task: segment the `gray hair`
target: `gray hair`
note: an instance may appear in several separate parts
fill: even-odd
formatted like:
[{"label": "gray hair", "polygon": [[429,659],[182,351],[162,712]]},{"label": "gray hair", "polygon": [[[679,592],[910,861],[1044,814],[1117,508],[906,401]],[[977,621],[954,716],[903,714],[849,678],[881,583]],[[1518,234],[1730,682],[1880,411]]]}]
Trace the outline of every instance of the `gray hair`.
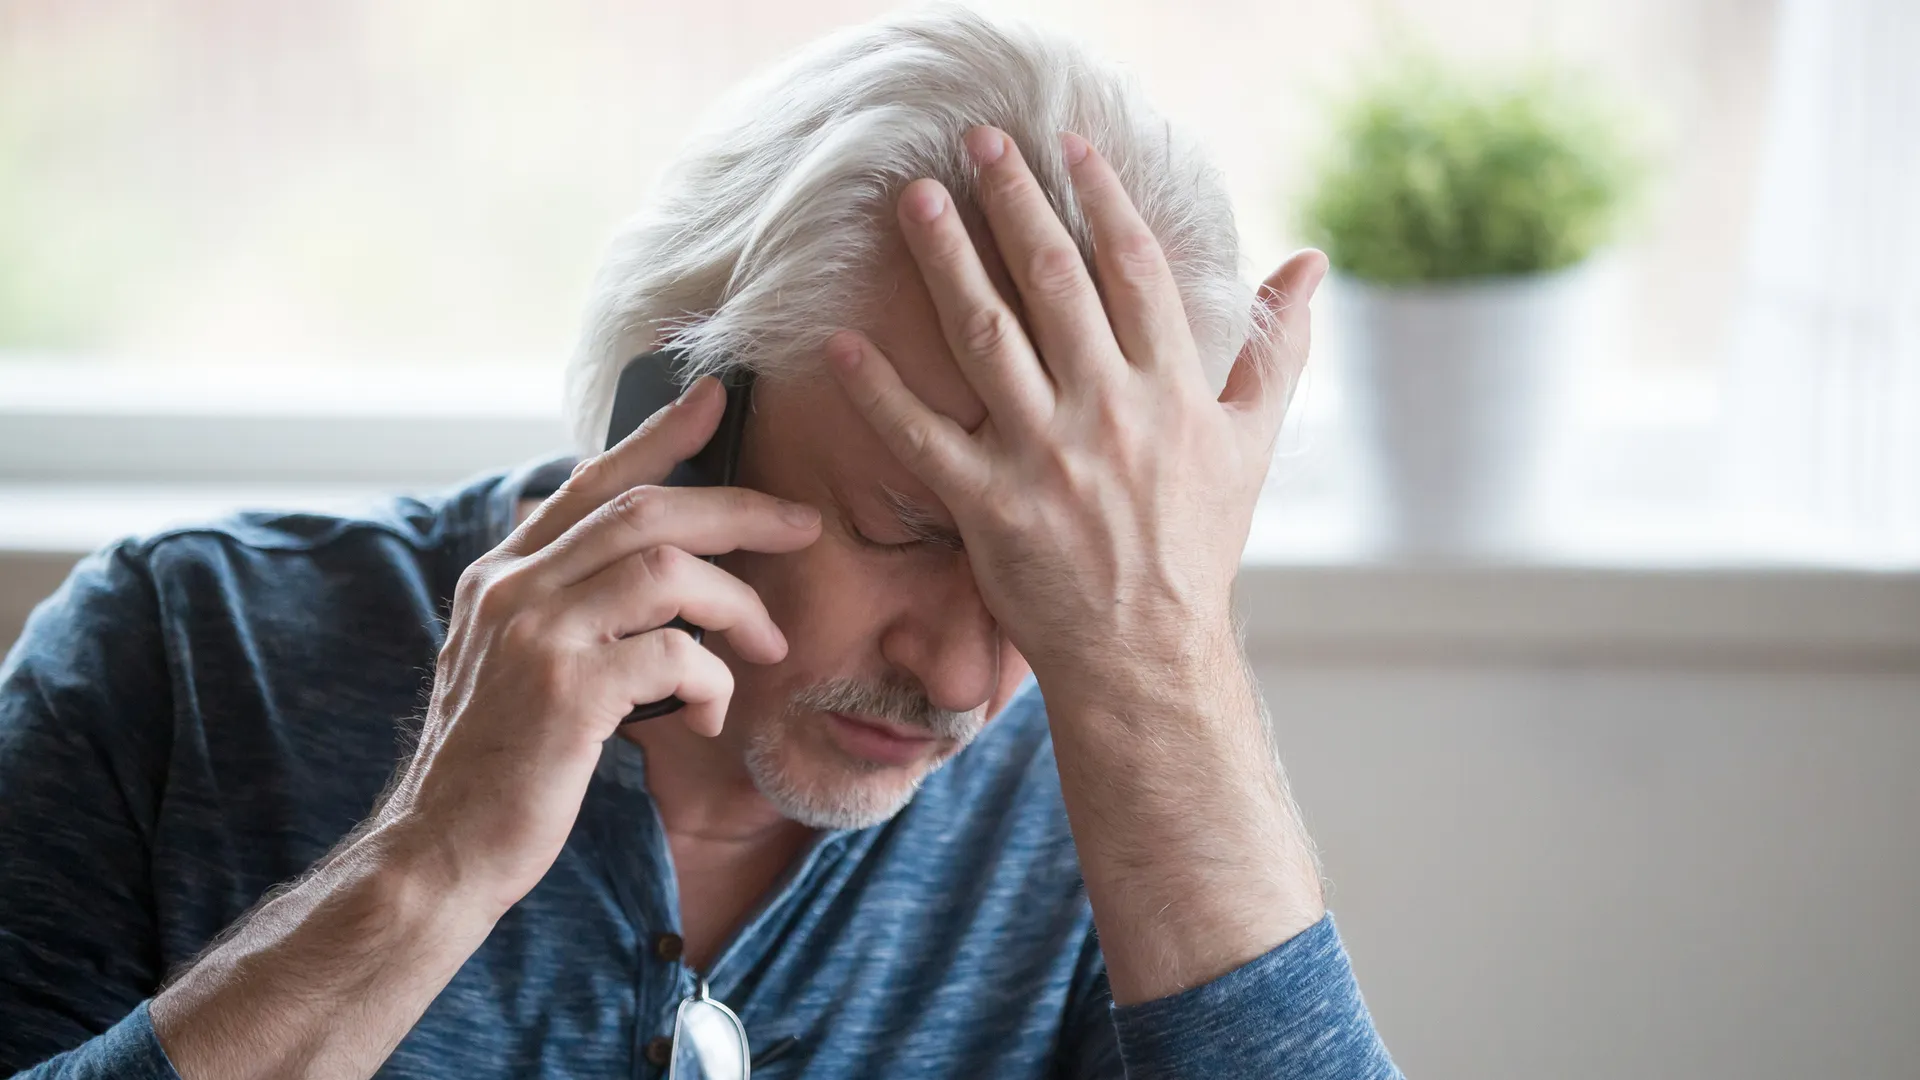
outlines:
[{"label": "gray hair", "polygon": [[637,354],[670,344],[689,354],[688,379],[745,365],[760,374],[797,372],[837,328],[859,325],[890,290],[875,277],[896,233],[892,205],[907,182],[930,175],[949,189],[963,214],[977,215],[977,176],[961,138],[972,125],[993,124],[1011,135],[1083,254],[1090,259],[1093,241],[1073,199],[1057,132],[1079,132],[1108,159],[1170,261],[1207,374],[1217,389],[1248,332],[1265,332],[1251,319],[1253,291],[1240,278],[1238,237],[1221,176],[1198,146],[1152,109],[1131,77],[1062,36],[941,4],[830,34],[723,100],[664,175],[648,206],[619,230],[593,288],[581,340],[568,371],[568,406],[582,451],[599,451],[620,368]]}]

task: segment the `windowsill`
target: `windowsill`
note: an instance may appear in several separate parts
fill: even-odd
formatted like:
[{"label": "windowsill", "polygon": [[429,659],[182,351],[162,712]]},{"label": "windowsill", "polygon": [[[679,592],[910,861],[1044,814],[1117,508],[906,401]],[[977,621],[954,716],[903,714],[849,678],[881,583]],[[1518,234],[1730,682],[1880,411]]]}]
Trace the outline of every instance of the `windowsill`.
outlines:
[{"label": "windowsill", "polygon": [[[1827,537],[1762,530],[1710,515],[1597,513],[1561,522],[1531,547],[1475,562],[1436,563],[1402,558],[1370,541],[1353,506],[1324,492],[1296,495],[1284,490],[1270,493],[1256,515],[1243,564],[1249,568],[1282,567],[1299,571],[1371,568],[1471,574],[1500,569],[1536,573],[1559,569],[1669,574],[1690,572],[1920,574],[1920,559]],[[363,482],[125,483],[36,482],[0,479],[0,551],[80,555],[124,536],[148,534],[216,518],[242,509],[347,513],[402,493],[426,494],[439,483],[392,484]]]},{"label": "windowsill", "polygon": [[[1760,550],[1734,535],[1653,522],[1636,538],[1615,520],[1616,548],[1591,533],[1583,546],[1543,551],[1520,560],[1452,565],[1401,562],[1364,549],[1334,503],[1268,504],[1259,516],[1239,585],[1250,647],[1265,662],[1291,658],[1320,663],[1507,661],[1838,665],[1851,669],[1920,669],[1920,566],[1820,551]],[[252,507],[346,513],[392,494],[383,485],[59,485],[0,483],[0,641],[8,640],[29,607],[53,588],[78,557],[121,536],[147,534]]]},{"label": "windowsill", "polygon": [[[1688,655],[1766,664],[1807,659],[1869,667],[1920,668],[1920,553],[1876,551],[1847,539],[1757,527],[1712,514],[1713,396],[1697,385],[1614,384],[1581,394],[1583,414],[1570,420],[1569,506],[1556,512],[1557,528],[1517,557],[1471,565],[1409,565],[1370,546],[1356,500],[1355,452],[1341,431],[1337,381],[1324,379],[1301,392],[1249,544],[1241,581],[1249,641],[1261,656],[1299,655],[1326,660],[1524,658],[1669,662]],[[425,493],[491,468],[507,467],[566,446],[552,374],[526,369],[448,372],[360,369],[296,372],[142,371],[15,361],[0,362],[0,643],[82,554],[120,537],[216,518],[240,508],[348,512],[400,492]]]}]

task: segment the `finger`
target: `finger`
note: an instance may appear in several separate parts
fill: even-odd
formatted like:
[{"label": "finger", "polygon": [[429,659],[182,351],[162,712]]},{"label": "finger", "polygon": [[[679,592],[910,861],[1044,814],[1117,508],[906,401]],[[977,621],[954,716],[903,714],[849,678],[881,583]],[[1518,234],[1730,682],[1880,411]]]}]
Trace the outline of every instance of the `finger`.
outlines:
[{"label": "finger", "polygon": [[725,663],[678,628],[662,628],[612,643],[601,653],[612,696],[607,712],[613,714],[608,733],[636,707],[675,696],[687,704],[678,717],[691,730],[709,737],[720,734],[734,686],[733,676]]},{"label": "finger", "polygon": [[668,487],[650,485],[628,488],[604,502],[551,543],[527,559],[521,572],[550,588],[562,588],[588,578],[631,554],[662,545],[673,545],[699,556],[715,555],[741,549],[770,553],[784,553],[803,549],[819,537],[820,515],[816,508],[745,488]]},{"label": "finger", "polygon": [[1121,351],[1133,365],[1146,369],[1171,369],[1204,380],[1179,290],[1159,241],[1145,223],[1110,164],[1080,135],[1062,132],[1061,143],[1077,199],[1093,237],[1095,268],[1114,336]]},{"label": "finger", "polygon": [[1058,384],[1064,386],[1113,374],[1122,355],[1090,272],[1075,243],[1010,137],[994,127],[974,127],[966,136],[967,149],[980,169],[980,198],[996,242],[1023,299],[1041,359]]},{"label": "finger", "polygon": [[1307,360],[1310,343],[1310,299],[1328,270],[1325,254],[1308,248],[1292,256],[1261,285],[1256,301],[1256,330],[1242,348],[1219,398],[1229,409],[1256,419],[1263,432],[1276,434]]},{"label": "finger", "polygon": [[986,272],[971,235],[953,208],[951,196],[936,180],[922,179],[907,185],[898,204],[902,231],[936,308],[945,337],[962,372],[989,411],[1009,427],[1037,428],[1051,414],[1055,389],[1014,314]]},{"label": "finger", "polygon": [[673,404],[647,418],[636,430],[611,449],[583,460],[568,479],[502,542],[498,550],[520,557],[539,551],[614,496],[635,486],[660,483],[678,463],[696,454],[712,436],[724,410],[724,397],[718,379],[706,377],[695,381]]},{"label": "finger", "polygon": [[827,343],[828,363],[856,408],[899,461],[939,495],[968,492],[978,489],[986,471],[971,436],[951,419],[932,410],[901,382],[891,362],[863,335],[849,329],[837,332]]},{"label": "finger", "polygon": [[756,592],[742,580],[711,563],[678,547],[662,546],[634,553],[552,597],[558,611],[554,625],[575,629],[581,637],[607,639],[630,637],[662,627],[678,616],[710,632],[725,634],[734,651],[751,663],[775,664],[785,657],[789,645]]}]

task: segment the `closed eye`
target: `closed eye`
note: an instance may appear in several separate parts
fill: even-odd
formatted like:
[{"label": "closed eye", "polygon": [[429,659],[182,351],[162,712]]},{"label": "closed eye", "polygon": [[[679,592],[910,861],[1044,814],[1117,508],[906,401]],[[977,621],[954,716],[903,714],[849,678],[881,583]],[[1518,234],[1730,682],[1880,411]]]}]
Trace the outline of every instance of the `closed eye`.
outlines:
[{"label": "closed eye", "polygon": [[953,555],[965,552],[964,542],[954,527],[946,526],[920,505],[884,484],[880,484],[880,492],[893,521],[909,539],[897,543],[880,541],[864,533],[854,522],[849,501],[835,484],[829,481],[832,490],[836,516],[843,532],[860,547],[878,552],[903,553],[914,551],[938,551]]},{"label": "closed eye", "polygon": [[914,542],[953,553],[964,552],[964,542],[956,531],[943,525],[923,506],[887,485],[881,484],[883,497],[901,526],[914,538]]},{"label": "closed eye", "polygon": [[899,553],[907,551],[923,545],[927,541],[916,539],[901,543],[886,543],[875,540],[867,536],[856,527],[849,524],[848,530],[861,546],[869,549],[886,552]]}]

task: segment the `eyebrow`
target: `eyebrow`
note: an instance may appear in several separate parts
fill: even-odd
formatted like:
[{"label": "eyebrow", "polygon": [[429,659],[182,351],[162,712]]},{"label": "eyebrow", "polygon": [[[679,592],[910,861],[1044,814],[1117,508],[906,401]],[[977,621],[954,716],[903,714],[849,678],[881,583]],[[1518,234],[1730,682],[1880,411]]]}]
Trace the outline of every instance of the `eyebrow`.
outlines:
[{"label": "eyebrow", "polygon": [[885,502],[900,524],[915,541],[936,545],[957,552],[965,549],[962,539],[956,531],[941,524],[927,508],[917,501],[882,482],[879,486]]}]

